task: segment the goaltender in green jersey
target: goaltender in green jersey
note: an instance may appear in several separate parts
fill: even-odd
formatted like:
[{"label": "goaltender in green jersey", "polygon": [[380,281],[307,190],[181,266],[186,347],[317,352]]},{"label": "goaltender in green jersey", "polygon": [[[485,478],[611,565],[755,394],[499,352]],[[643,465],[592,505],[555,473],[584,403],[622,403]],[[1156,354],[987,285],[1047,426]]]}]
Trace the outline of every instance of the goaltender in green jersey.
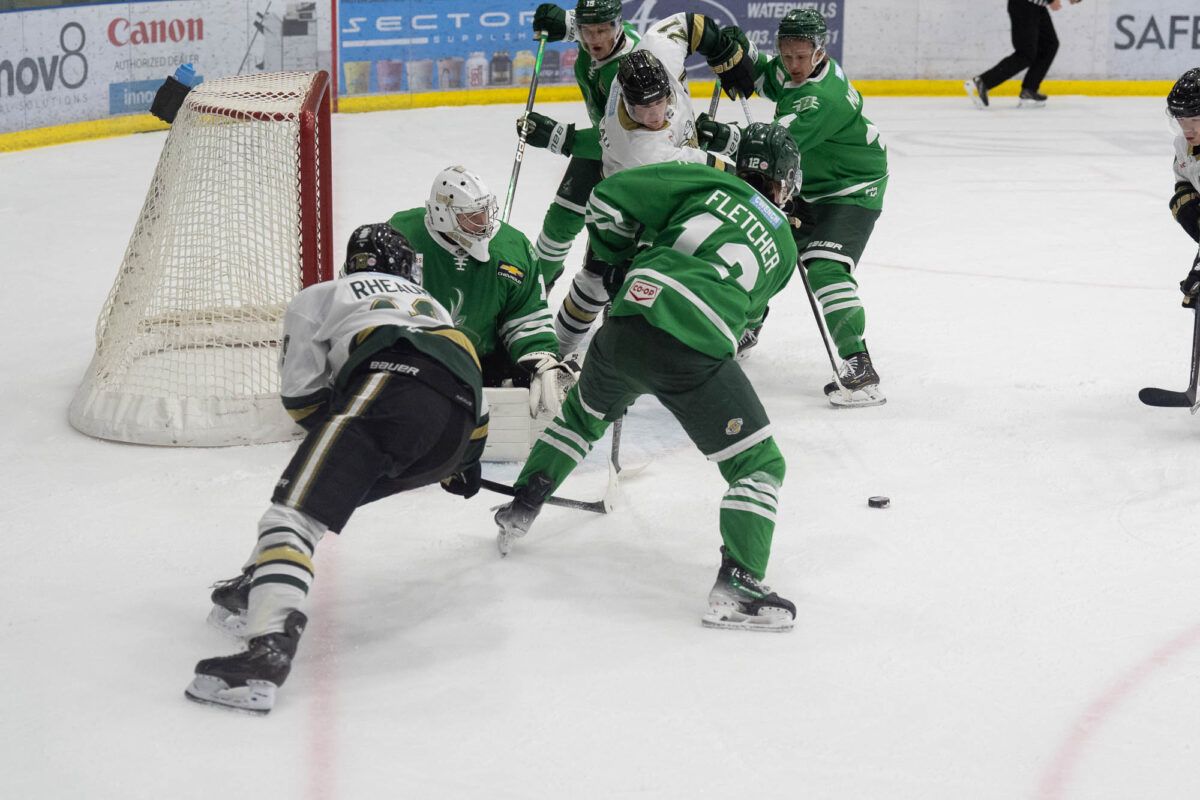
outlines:
[{"label": "goaltender in green jersey", "polygon": [[733,354],[749,318],[761,315],[771,297],[786,285],[794,271],[796,248],[781,204],[793,191],[800,156],[784,127],[757,123],[744,132],[736,156],[736,176],[696,163],[674,162],[637,167],[607,178],[594,189],[585,214],[594,257],[609,265],[606,281],[614,288],[612,314],[593,339],[578,383],[568,394],[561,412],[539,437],[516,483],[516,498],[497,512],[498,547],[506,555],[515,537],[525,535],[544,502],[639,395],[653,394],[674,416],[704,455],[716,463],[728,485],[720,503],[721,565],[702,622],[711,627],[783,631],[792,628],[796,607],[763,585],[786,464],[773,439],[766,411]]},{"label": "goaltender in green jersey", "polygon": [[[878,130],[863,113],[863,100],[838,63],[824,50],[828,34],[824,18],[816,9],[795,9],[784,15],[777,32],[778,55],[772,58],[756,53],[756,90],[776,103],[774,120],[788,129],[802,156],[803,184],[789,211],[795,222],[800,259],[842,363],[837,382],[824,387],[831,403],[840,406],[878,405],[885,402],[864,338],[866,317],[854,273],[882,209],[888,178],[887,153]],[[726,135],[720,123],[707,122],[699,128],[702,144],[714,135]],[[753,327],[742,349],[749,349],[758,339]]]}]

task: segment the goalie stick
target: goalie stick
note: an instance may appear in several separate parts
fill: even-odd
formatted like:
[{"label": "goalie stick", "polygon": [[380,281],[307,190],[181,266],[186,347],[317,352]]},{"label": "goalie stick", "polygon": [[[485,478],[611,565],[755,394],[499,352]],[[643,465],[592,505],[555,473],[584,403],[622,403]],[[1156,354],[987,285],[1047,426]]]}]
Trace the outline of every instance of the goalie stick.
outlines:
[{"label": "goalie stick", "polygon": [[[609,510],[604,500],[586,501],[550,496],[544,502],[545,504],[587,511],[595,513],[604,514]],[[513,486],[486,479],[481,479],[480,486],[493,492],[511,497],[516,497],[516,490]]]},{"label": "goalie stick", "polygon": [[1185,391],[1180,392],[1151,387],[1141,389],[1138,396],[1144,404],[1156,407],[1190,407],[1193,415],[1200,409],[1200,405],[1197,401],[1197,389],[1200,382],[1200,311],[1194,311],[1195,317],[1194,321],[1189,386]]}]

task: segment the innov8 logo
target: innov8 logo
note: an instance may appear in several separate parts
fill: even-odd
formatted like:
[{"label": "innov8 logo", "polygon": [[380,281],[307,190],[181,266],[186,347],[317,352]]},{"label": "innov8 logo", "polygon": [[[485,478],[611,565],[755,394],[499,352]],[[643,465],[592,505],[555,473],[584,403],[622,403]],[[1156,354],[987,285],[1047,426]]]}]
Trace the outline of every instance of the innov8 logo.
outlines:
[{"label": "innov8 logo", "polygon": [[83,85],[88,76],[88,63],[82,52],[86,41],[86,36],[83,26],[76,22],[69,22],[60,30],[59,43],[62,53],[48,57],[40,56],[36,58],[27,56],[14,63],[10,60],[0,60],[0,96],[12,96],[15,90],[24,95],[31,94],[40,88],[50,92],[58,85],[68,89],[76,89]]}]

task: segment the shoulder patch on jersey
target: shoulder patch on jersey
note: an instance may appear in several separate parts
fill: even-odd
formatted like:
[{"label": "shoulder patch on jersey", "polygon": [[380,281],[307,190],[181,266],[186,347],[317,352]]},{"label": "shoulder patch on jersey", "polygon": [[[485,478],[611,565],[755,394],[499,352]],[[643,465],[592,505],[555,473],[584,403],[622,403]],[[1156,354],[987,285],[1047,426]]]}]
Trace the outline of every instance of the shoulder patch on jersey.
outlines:
[{"label": "shoulder patch on jersey", "polygon": [[797,99],[793,105],[793,110],[797,113],[804,112],[810,110],[818,110],[820,105],[820,101],[818,97],[809,95]]},{"label": "shoulder patch on jersey", "polygon": [[522,284],[525,276],[525,271],[517,266],[507,262],[499,261],[497,268],[497,274],[507,278],[518,284]]},{"label": "shoulder patch on jersey", "polygon": [[624,298],[640,306],[647,307],[651,307],[656,300],[661,290],[661,287],[638,277],[630,286]]},{"label": "shoulder patch on jersey", "polygon": [[783,219],[781,215],[774,205],[759,194],[753,194],[750,199],[751,205],[758,209],[772,226],[777,229],[781,226]]}]

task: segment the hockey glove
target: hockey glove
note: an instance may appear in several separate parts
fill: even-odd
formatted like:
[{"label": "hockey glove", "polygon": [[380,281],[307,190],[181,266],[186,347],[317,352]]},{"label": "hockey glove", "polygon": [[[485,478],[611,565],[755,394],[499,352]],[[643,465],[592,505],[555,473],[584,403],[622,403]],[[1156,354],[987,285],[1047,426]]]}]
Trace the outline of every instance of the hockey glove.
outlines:
[{"label": "hockey glove", "polygon": [[525,355],[516,363],[529,371],[531,375],[529,387],[529,408],[531,417],[535,417],[544,412],[556,417],[560,413],[562,402],[567,391],[574,382],[568,375],[569,369],[552,353],[540,351]]},{"label": "hockey glove", "polygon": [[441,488],[450,493],[468,499],[477,494],[481,486],[481,464],[477,461],[471,465],[451,475],[444,478],[440,481]]},{"label": "hockey glove", "polygon": [[1185,279],[1180,282],[1180,289],[1184,296],[1182,303],[1182,307],[1194,309],[1196,308],[1194,301],[1200,293],[1200,253],[1198,253],[1191,269]]},{"label": "hockey glove", "polygon": [[710,117],[706,112],[702,112],[696,120],[697,136],[701,148],[707,151],[727,158],[731,160],[735,159],[737,150],[740,143],[741,131],[735,126],[718,122]]},{"label": "hockey glove", "polygon": [[574,124],[566,125],[544,115],[532,111],[517,120],[517,135],[525,135],[527,144],[536,147],[548,149],[552,153],[570,156],[573,149],[575,134]]},{"label": "hockey glove", "polygon": [[1176,186],[1176,190],[1170,202],[1170,209],[1174,218],[1193,240],[1200,242],[1200,193],[1188,182],[1178,182]]},{"label": "hockey glove", "polygon": [[535,8],[532,26],[535,36],[544,32],[549,42],[557,42],[568,38],[568,33],[570,28],[568,15],[572,13],[552,3],[542,3]]},{"label": "hockey glove", "polygon": [[[757,52],[753,45],[744,46],[738,41],[740,32],[736,27],[728,26],[721,30],[717,44],[707,56],[706,61],[717,77],[729,98],[751,97],[755,90],[755,74],[754,70]],[[744,40],[744,36],[739,37]]]}]

